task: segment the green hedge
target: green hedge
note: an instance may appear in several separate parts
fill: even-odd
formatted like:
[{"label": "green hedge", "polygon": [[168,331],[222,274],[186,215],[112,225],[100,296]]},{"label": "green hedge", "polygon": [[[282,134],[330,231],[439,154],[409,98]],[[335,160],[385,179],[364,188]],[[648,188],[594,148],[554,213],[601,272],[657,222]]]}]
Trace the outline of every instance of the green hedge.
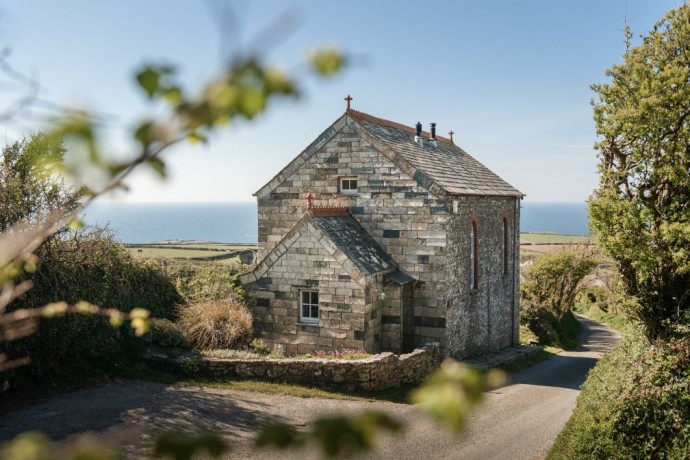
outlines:
[{"label": "green hedge", "polygon": [[664,458],[673,459],[690,458],[690,337],[686,336],[649,344],[640,339],[628,338],[612,352],[603,358],[591,372],[583,387],[573,414],[556,441],[549,459],[633,459]]},{"label": "green hedge", "polygon": [[[147,308],[155,317],[175,319],[178,305],[184,301],[173,284],[162,272],[158,264],[133,258],[125,249],[104,232],[95,231],[67,239],[55,239],[41,250],[38,271],[27,276],[34,284],[34,288],[12,304],[11,309],[39,307],[54,301],[66,301],[72,304],[84,300],[102,307],[115,308],[127,312],[137,307]],[[98,316],[68,315],[64,317],[41,319],[37,332],[26,338],[2,345],[12,357],[27,356],[31,359],[31,365],[18,369],[20,374],[40,380],[52,376],[61,377],[73,374],[118,371],[136,361],[143,350],[143,343],[126,324],[119,328],[112,328],[106,319]]]}]

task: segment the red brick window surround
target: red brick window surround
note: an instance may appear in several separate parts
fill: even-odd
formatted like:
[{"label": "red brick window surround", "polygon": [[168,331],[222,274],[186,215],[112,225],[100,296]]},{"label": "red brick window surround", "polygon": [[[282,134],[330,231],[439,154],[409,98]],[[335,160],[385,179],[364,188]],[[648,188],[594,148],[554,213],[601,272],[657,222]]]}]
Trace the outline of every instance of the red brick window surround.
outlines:
[{"label": "red brick window surround", "polygon": [[478,221],[473,217],[470,228],[470,248],[469,252],[470,262],[470,289],[477,289],[478,285],[479,269],[479,252],[478,248],[479,244],[478,231]]},{"label": "red brick window surround", "polygon": [[316,290],[300,290],[300,322],[309,323],[319,323],[319,292]]}]

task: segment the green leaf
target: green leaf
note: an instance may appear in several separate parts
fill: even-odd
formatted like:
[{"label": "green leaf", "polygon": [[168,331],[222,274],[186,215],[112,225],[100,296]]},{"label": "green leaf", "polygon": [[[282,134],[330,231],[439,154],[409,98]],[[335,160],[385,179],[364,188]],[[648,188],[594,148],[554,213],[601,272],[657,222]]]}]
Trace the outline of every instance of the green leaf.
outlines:
[{"label": "green leaf", "polygon": [[162,178],[166,178],[166,166],[163,160],[158,157],[149,157],[145,162],[148,166]]},{"label": "green leaf", "polygon": [[145,91],[149,98],[153,98],[154,95],[158,92],[159,88],[161,75],[157,70],[150,66],[147,66],[140,72],[136,75],[136,79],[140,87]]},{"label": "green leaf", "polygon": [[[481,374],[476,370],[450,359],[446,359],[438,370],[420,387],[412,392],[411,400],[431,416],[444,424],[457,434],[463,430],[465,422],[471,408],[480,402],[483,396],[484,382]],[[496,379],[492,375],[492,380]]]},{"label": "green leaf", "polygon": [[393,432],[399,432],[402,428],[402,424],[389,416],[380,412],[367,411],[357,416],[350,418],[345,416],[320,418],[315,421],[312,436],[317,439],[324,453],[331,458],[345,452],[368,450],[372,447],[376,432],[380,428]]},{"label": "green leaf", "polygon": [[208,142],[208,138],[205,134],[198,131],[191,131],[187,136],[188,141],[193,144],[200,143],[207,144]]},{"label": "green leaf", "polygon": [[144,147],[146,147],[151,144],[151,129],[154,123],[150,120],[147,120],[140,123],[136,129],[134,135],[135,139]]},{"label": "green leaf", "polygon": [[167,433],[160,436],[156,440],[153,452],[153,457],[159,458],[166,457],[170,457],[176,460],[191,460],[198,454],[202,454],[204,451],[213,458],[218,458],[229,450],[225,442],[219,435],[212,433],[205,433],[194,435],[183,435],[179,433]]},{"label": "green leaf", "polygon": [[301,441],[296,430],[292,426],[282,423],[271,423],[266,425],[265,425],[257,432],[256,445],[262,447],[272,446],[279,448],[283,448],[301,443]]},{"label": "green leaf", "polygon": [[174,106],[177,106],[181,104],[183,99],[182,96],[182,92],[180,88],[176,86],[171,86],[163,91],[163,96],[168,102]]},{"label": "green leaf", "polygon": [[52,447],[49,439],[45,436],[41,434],[33,432],[27,432],[21,434],[0,448],[0,457],[11,460],[22,460],[26,459],[37,460],[49,460],[52,456]]},{"label": "green leaf", "polygon": [[340,72],[344,64],[344,58],[341,52],[335,49],[324,49],[322,50],[315,50],[310,55],[309,62],[314,70],[321,75],[326,76],[331,76]]}]

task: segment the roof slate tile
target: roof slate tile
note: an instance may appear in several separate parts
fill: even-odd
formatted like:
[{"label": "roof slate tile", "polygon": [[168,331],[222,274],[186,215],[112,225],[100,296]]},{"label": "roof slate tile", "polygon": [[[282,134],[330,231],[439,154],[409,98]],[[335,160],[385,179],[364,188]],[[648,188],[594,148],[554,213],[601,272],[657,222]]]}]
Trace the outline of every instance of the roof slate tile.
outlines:
[{"label": "roof slate tile", "polygon": [[[423,147],[414,141],[415,129],[392,121],[381,119],[359,111],[351,110],[346,113],[356,121],[373,136],[439,185],[449,194],[466,195],[523,196],[523,194],[502,179],[462,149],[448,139],[438,136],[436,146],[429,141],[429,133],[423,132]],[[423,180],[421,185],[428,188],[428,181]],[[427,179],[420,175],[420,179]]]}]

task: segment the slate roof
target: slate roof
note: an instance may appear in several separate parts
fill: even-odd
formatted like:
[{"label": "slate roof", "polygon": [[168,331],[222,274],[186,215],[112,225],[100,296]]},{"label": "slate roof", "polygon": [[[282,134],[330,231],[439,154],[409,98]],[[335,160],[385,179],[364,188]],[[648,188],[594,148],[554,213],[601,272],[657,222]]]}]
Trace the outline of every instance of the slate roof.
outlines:
[{"label": "slate roof", "polygon": [[390,270],[398,266],[392,259],[364,229],[354,218],[349,216],[315,217],[310,218],[314,225],[320,228],[323,232],[363,273],[368,275]]},{"label": "slate roof", "polygon": [[[382,142],[434,182],[441,186],[447,193],[461,195],[518,196],[524,195],[448,139],[437,135],[437,146],[433,146],[428,140],[430,136],[428,132],[423,132],[422,137],[424,141],[422,146],[414,142],[415,128],[407,126],[354,110],[349,110],[347,114],[354,119],[376,139]],[[415,177],[423,183],[425,178]]]},{"label": "slate roof", "polygon": [[239,279],[242,284],[252,283],[263,277],[273,264],[284,255],[297,240],[305,235],[309,234],[315,237],[341,262],[348,260],[349,264],[343,264],[344,268],[350,273],[359,277],[381,273],[387,276],[389,280],[402,285],[415,279],[398,271],[397,263],[392,258],[350,214],[329,215],[335,214],[331,212],[327,215],[311,215],[307,213],[278,244],[274,246],[252,271],[240,275]]}]

